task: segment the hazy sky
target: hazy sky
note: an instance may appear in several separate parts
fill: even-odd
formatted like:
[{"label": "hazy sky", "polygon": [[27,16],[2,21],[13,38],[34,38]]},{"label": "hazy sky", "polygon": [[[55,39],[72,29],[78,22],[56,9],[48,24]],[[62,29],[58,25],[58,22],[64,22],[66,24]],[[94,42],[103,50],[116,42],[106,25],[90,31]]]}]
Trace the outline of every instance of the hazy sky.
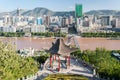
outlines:
[{"label": "hazy sky", "polygon": [[19,8],[26,9],[32,9],[36,7],[44,7],[54,11],[67,11],[74,10],[74,7],[76,3],[80,4],[84,4],[83,5],[84,12],[91,10],[105,9],[120,10],[120,0],[1,0],[0,3],[0,12],[10,11],[14,10],[19,7]]}]

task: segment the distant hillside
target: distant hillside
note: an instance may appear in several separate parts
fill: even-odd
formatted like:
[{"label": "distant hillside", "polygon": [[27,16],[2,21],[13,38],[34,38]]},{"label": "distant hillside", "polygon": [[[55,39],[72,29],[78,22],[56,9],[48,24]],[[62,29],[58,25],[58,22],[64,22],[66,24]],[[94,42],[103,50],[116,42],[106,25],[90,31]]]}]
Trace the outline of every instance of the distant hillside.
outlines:
[{"label": "distant hillside", "polygon": [[[45,8],[44,8],[39,7],[35,8],[31,10],[25,10],[21,9],[20,11],[21,15],[26,16],[32,16],[36,17],[44,15],[55,16],[64,16],[73,15],[74,17],[74,11],[66,12],[54,12],[50,10]],[[12,16],[16,16],[17,14],[17,10],[13,10],[15,11],[8,12],[4,12],[0,13],[0,16],[3,16],[8,14]]]},{"label": "distant hillside", "polygon": [[120,11],[112,10],[92,10],[85,13],[87,15],[120,15]]},{"label": "distant hillside", "polygon": [[54,13],[54,12],[45,8],[42,8],[38,7],[32,10],[29,10],[22,13],[21,15],[28,16],[32,15],[33,16],[38,17],[36,16],[49,15],[53,15]]},{"label": "distant hillside", "polygon": [[54,16],[69,16],[70,15],[75,16],[75,12],[74,11],[70,11],[68,12],[56,12],[55,11]]},{"label": "distant hillside", "polygon": [[[26,16],[32,16],[36,17],[44,15],[55,16],[69,16],[70,15],[75,16],[75,12],[73,11],[66,12],[68,11],[55,12],[45,8],[39,7],[35,8],[31,10],[27,10],[21,9],[20,10],[21,15]],[[112,10],[92,10],[87,12],[86,12],[83,14],[90,15],[120,15],[120,11]],[[15,11],[8,12],[4,12],[0,13],[0,16],[4,16],[4,15],[8,14],[12,16],[18,15],[17,14],[17,10],[13,10]]]},{"label": "distant hillside", "polygon": [[36,9],[26,11],[21,14],[22,15],[26,16],[30,16],[31,15],[36,17],[44,15],[55,16],[64,16],[73,15],[74,17],[74,11],[66,12],[54,12],[48,9],[44,8],[36,7],[38,8],[34,8]]},{"label": "distant hillside", "polygon": [[[8,15],[8,14],[12,16],[16,16],[17,14],[17,10],[13,10],[15,11],[8,12],[4,12],[0,13],[0,16]],[[20,9],[21,14],[22,13],[26,11],[28,10],[26,10]]]}]

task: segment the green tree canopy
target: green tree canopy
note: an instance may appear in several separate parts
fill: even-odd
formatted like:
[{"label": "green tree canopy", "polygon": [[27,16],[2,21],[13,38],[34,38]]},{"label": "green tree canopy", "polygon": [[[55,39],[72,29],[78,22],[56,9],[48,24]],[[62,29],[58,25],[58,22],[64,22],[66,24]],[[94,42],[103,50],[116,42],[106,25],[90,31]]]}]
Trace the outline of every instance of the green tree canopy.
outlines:
[{"label": "green tree canopy", "polygon": [[38,70],[38,66],[36,62],[31,58],[26,58],[19,56],[16,52],[14,47],[13,47],[9,44],[0,42],[0,80],[7,80],[11,79],[12,80],[17,80],[15,79],[21,78],[28,75],[31,75],[37,72]]}]

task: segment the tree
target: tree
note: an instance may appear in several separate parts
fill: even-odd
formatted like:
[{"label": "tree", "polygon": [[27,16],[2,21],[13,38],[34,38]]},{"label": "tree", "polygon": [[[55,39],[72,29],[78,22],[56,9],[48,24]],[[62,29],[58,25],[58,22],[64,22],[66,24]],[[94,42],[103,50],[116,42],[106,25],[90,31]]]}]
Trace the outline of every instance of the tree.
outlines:
[{"label": "tree", "polygon": [[[113,78],[115,78],[115,80],[116,80],[120,79],[120,73],[119,75],[120,69],[120,62],[118,60],[111,56],[111,52],[113,51],[109,51],[104,48],[96,48],[96,50],[95,51],[85,50],[81,52],[81,56],[83,60],[91,64],[91,65],[94,64],[97,69],[97,72],[102,76]],[[116,51],[114,52],[120,52],[118,51],[120,50]]]},{"label": "tree", "polygon": [[7,44],[0,42],[0,80],[7,80],[12,79],[10,80],[15,80],[22,77],[36,73],[38,70],[38,66],[36,62],[31,58],[30,57],[28,58],[24,58],[18,55],[17,54],[14,47],[12,47],[10,43]]}]

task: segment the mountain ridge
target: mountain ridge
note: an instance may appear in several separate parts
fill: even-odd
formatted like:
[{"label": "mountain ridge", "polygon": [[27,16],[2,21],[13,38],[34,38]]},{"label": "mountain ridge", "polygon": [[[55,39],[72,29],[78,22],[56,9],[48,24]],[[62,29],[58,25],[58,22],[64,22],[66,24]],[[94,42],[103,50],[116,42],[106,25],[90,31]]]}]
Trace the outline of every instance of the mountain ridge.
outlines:
[{"label": "mountain ridge", "polygon": [[[71,16],[75,17],[75,11],[57,11],[57,12],[50,10],[46,8],[40,7],[36,7],[36,8],[29,10],[20,9],[20,12],[22,16],[32,16],[37,17],[45,15],[54,16],[66,16],[73,15]],[[120,15],[120,11],[114,10],[92,10],[87,12],[83,13],[86,15]],[[11,16],[16,16],[17,14],[17,10],[17,9],[10,12],[2,12],[1,11],[0,16],[4,16],[9,14]]]},{"label": "mountain ridge", "polygon": [[120,11],[116,10],[109,10],[105,9],[107,10],[92,10],[85,13],[87,15],[120,15]]}]

